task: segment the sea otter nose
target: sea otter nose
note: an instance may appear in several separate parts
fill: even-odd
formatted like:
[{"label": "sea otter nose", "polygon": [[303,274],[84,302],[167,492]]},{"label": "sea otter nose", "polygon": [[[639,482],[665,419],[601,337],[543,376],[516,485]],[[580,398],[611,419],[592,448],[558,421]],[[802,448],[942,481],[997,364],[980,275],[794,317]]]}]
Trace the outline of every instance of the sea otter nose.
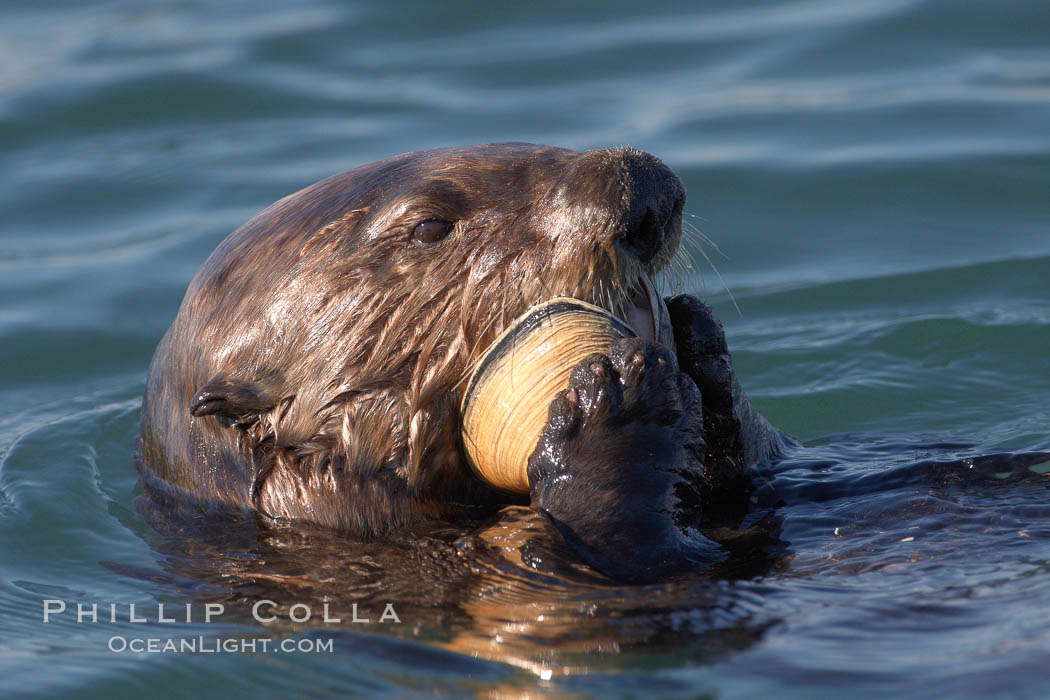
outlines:
[{"label": "sea otter nose", "polygon": [[665,236],[665,230],[671,217],[670,211],[665,214],[647,207],[644,213],[637,221],[628,224],[626,232],[622,238],[622,244],[624,249],[633,254],[644,264],[652,260],[663,245]]},{"label": "sea otter nose", "polygon": [[650,154],[627,147],[589,151],[580,155],[567,174],[560,204],[567,204],[566,210],[575,214],[581,229],[602,232],[615,240],[620,250],[646,264],[658,256],[668,244],[676,244],[680,233],[681,217],[685,199],[685,187],[672,170]]},{"label": "sea otter nose", "polygon": [[678,232],[673,229],[680,225],[682,211],[685,199],[684,187],[673,171],[652,155],[630,149],[624,149],[621,167],[629,204],[620,229],[621,246],[628,252],[633,254],[644,264],[650,262],[663,247],[666,241]]}]

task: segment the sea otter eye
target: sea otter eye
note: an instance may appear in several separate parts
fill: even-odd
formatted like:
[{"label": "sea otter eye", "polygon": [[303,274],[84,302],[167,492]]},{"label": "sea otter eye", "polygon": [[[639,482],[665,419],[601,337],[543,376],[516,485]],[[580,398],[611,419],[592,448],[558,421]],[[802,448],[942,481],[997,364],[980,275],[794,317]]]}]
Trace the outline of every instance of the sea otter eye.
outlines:
[{"label": "sea otter eye", "polygon": [[435,219],[431,219],[420,223],[416,225],[413,231],[413,237],[420,242],[427,244],[437,243],[448,235],[452,230],[454,225],[452,222]]}]

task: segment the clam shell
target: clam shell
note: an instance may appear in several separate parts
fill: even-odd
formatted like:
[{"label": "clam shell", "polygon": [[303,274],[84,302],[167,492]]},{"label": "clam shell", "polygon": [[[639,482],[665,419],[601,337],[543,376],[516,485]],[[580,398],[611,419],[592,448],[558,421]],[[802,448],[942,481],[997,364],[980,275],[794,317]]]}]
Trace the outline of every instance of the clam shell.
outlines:
[{"label": "clam shell", "polygon": [[599,307],[571,298],[556,298],[533,307],[513,323],[488,349],[469,379],[461,406],[463,445],[471,466],[479,476],[492,486],[512,493],[528,493],[527,462],[547,421],[549,407],[556,394],[566,388],[572,368],[591,353],[607,351],[617,340],[636,335],[627,324]]}]

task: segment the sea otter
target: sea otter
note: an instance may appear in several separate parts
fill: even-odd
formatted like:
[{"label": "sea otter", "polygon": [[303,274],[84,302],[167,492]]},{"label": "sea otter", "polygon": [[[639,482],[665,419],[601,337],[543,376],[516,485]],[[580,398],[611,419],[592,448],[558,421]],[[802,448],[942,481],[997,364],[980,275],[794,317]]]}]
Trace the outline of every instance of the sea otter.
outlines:
[{"label": "sea otter", "polygon": [[779,435],[750,407],[734,376],[721,327],[702,303],[689,295],[667,299],[674,348],[644,332],[580,363],[564,391],[552,403],[548,424],[529,462],[530,497],[521,499],[492,488],[467,468],[459,438],[459,400],[464,380],[486,346],[530,305],[557,296],[575,297],[620,314],[653,307],[653,279],[671,263],[680,247],[685,190],[679,178],[655,156],[629,148],[583,151],[510,142],[407,153],[333,176],[272,204],[224,240],[197,272],[150,366],[144,400],[138,466],[148,496],[202,507],[256,511],[264,519],[306,520],[363,538],[381,535],[425,518],[472,521],[511,503],[543,510],[586,561],[613,575],[642,576],[705,558],[711,545],[698,534],[702,513],[736,511],[748,496],[747,467],[777,450]]}]

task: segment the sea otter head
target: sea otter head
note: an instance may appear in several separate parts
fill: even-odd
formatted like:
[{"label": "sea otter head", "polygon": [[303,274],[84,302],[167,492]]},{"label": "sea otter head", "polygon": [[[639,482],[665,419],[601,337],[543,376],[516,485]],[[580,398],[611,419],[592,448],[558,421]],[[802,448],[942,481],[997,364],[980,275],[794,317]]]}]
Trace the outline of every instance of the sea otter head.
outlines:
[{"label": "sea otter head", "polygon": [[[525,144],[497,144],[404,154],[334,176],[274,203],[227,238],[198,272],[150,370],[142,444],[170,461],[175,443],[231,440],[254,461],[253,492],[260,508],[278,513],[288,485],[267,489],[267,481],[337,456],[346,464],[368,465],[370,472],[401,480],[425,503],[462,498],[464,481],[475,479],[466,468],[457,438],[459,397],[464,379],[487,345],[527,308],[550,297],[572,295],[625,317],[640,335],[652,337],[658,296],[652,281],[678,251],[685,191],[678,177],[654,156],[628,148],[582,152]],[[161,415],[150,404],[171,407]]]}]

